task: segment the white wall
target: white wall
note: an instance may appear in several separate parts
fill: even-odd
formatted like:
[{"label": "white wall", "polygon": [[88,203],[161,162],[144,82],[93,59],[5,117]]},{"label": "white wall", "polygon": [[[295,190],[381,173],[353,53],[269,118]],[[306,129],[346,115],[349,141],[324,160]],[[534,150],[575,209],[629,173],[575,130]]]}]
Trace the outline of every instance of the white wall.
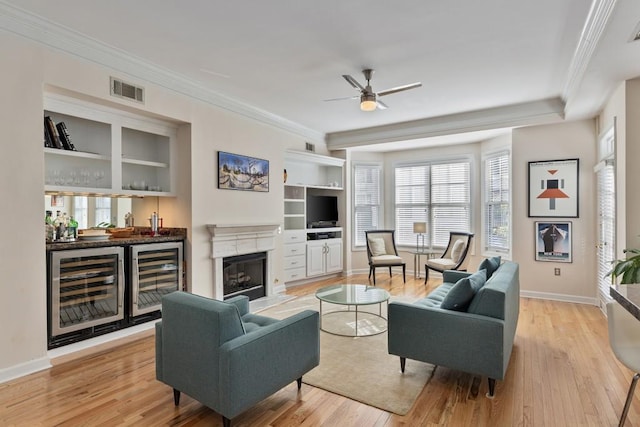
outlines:
[{"label": "white wall", "polygon": [[[597,225],[595,211],[595,175],[593,171],[596,154],[596,138],[595,119],[557,124],[520,128],[513,131],[512,159],[513,179],[513,259],[520,264],[520,282],[522,295],[590,303],[594,303],[597,295],[596,264],[596,251]],[[542,262],[534,260],[534,247],[535,241],[534,222],[546,218],[529,218],[527,204],[527,178],[529,161],[579,158],[579,218],[555,218],[572,222],[573,240],[573,263]],[[554,276],[554,268],[561,268],[561,276]]]},{"label": "white wall", "polygon": [[[285,148],[304,150],[304,138],[157,86],[76,58],[4,33],[0,39],[0,53],[4,59],[0,75],[9,82],[0,100],[0,115],[3,125],[4,156],[0,156],[0,168],[3,172],[2,196],[20,209],[20,215],[10,209],[3,209],[1,215],[5,228],[1,244],[0,269],[3,273],[0,289],[0,382],[25,372],[47,366],[46,331],[47,325],[44,223],[44,159],[42,139],[43,96],[44,90],[66,93],[75,92],[89,99],[135,111],[168,118],[179,124],[178,177],[176,198],[139,199],[136,208],[148,214],[159,207],[165,226],[187,227],[189,231],[185,252],[188,258],[187,281],[194,293],[212,296],[212,265],[209,233],[205,224],[214,223],[283,223],[283,198],[282,173]],[[217,189],[217,150],[253,156],[270,160],[270,192],[258,193]],[[111,74],[146,87],[146,101],[144,105],[119,100],[109,95],[109,78]],[[282,282],[283,274],[282,251],[276,249],[273,279]],[[323,141],[310,141],[316,143],[319,152],[327,151]],[[136,214],[137,223],[145,220]]]}]

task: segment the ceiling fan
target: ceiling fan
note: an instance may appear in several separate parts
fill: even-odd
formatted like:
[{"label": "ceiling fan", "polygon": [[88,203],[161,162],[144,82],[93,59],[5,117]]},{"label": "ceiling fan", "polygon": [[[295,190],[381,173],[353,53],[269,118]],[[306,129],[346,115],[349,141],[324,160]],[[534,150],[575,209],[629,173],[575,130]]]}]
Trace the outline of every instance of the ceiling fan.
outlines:
[{"label": "ceiling fan", "polygon": [[365,87],[362,85],[350,75],[342,75],[343,78],[354,88],[360,92],[360,96],[345,97],[329,99],[324,101],[333,101],[349,99],[356,99],[360,98],[360,107],[362,111],[372,111],[377,108],[382,109],[388,108],[388,106],[377,98],[399,92],[420,87],[422,86],[421,82],[417,82],[384,90],[383,91],[375,92],[371,89],[370,81],[374,71],[373,69],[365,69],[362,71],[367,82]]}]

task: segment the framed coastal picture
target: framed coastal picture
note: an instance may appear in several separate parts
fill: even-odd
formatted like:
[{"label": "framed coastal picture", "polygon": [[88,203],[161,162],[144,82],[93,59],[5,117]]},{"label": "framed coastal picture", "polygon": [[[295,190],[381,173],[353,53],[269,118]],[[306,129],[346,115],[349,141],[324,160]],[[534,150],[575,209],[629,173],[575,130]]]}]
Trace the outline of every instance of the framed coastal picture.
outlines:
[{"label": "framed coastal picture", "polygon": [[578,192],[579,159],[564,159],[562,160],[534,161],[529,162],[528,177],[528,217],[552,217],[577,218],[579,205]]},{"label": "framed coastal picture", "polygon": [[220,151],[218,151],[218,188],[225,189],[246,191],[269,192],[269,161],[262,159]]},{"label": "framed coastal picture", "polygon": [[549,222],[535,221],[535,261],[547,261],[572,263],[572,223],[564,221]]}]

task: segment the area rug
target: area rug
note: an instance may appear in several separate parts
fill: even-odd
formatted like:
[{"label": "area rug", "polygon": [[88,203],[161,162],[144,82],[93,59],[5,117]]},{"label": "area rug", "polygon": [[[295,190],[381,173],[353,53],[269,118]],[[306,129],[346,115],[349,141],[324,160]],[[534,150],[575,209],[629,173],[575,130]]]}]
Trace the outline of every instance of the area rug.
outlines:
[{"label": "area rug", "polygon": [[[400,370],[399,357],[387,354],[387,332],[371,336],[353,337],[337,336],[321,331],[320,344],[320,365],[303,376],[303,382],[383,410],[404,416],[410,410],[419,394],[432,376],[434,369],[433,365],[408,359],[404,375]],[[281,319],[306,309],[319,310],[319,302],[314,295],[300,297],[260,311],[262,315]],[[336,332],[344,333],[355,327],[355,317],[353,312],[346,312],[346,307],[327,304],[323,303],[323,312],[340,311],[323,316],[323,328]],[[358,320],[360,331],[376,332],[384,328],[384,324],[377,316],[361,314]],[[367,311],[377,312],[378,304],[366,307]],[[386,304],[383,304],[382,316],[386,317]]]}]

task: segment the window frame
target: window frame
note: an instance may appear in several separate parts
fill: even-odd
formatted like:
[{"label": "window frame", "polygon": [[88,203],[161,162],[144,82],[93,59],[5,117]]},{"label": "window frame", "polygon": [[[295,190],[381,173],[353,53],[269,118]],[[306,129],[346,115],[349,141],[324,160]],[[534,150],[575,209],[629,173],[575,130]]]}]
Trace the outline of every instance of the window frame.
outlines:
[{"label": "window frame", "polygon": [[[378,223],[375,229],[379,229],[383,228],[384,220],[384,194],[383,190],[384,186],[384,170],[382,162],[364,162],[358,161],[352,163],[351,170],[352,174],[351,187],[352,192],[351,215],[351,234],[352,250],[366,250],[366,242],[364,239],[364,235],[361,242],[358,241],[357,235],[358,231],[356,226],[357,214],[359,210],[359,206],[373,206],[377,206],[378,210]],[[377,170],[379,174],[378,181],[378,205],[361,205],[357,205],[357,193],[356,170],[359,168],[364,168]]]},{"label": "window frame", "polygon": [[[481,212],[482,246],[482,252],[484,256],[494,256],[499,255],[506,259],[511,259],[513,231],[512,226],[513,192],[513,178],[512,155],[511,149],[506,148],[488,152],[483,155],[482,162],[482,208]],[[507,229],[508,231],[506,247],[494,246],[490,246],[490,240],[489,232],[492,227],[487,222],[488,220],[487,215],[489,204],[496,205],[504,204],[504,201],[498,202],[489,202],[489,194],[491,187],[489,177],[489,161],[495,159],[506,156],[507,166],[507,180],[508,188],[507,192],[508,198],[507,203]]]},{"label": "window frame", "polygon": [[[424,219],[420,218],[416,220],[424,220],[427,224],[427,233],[425,237],[425,248],[430,250],[437,249],[442,249],[446,247],[448,240],[448,233],[445,241],[440,244],[436,244],[433,238],[434,216],[434,207],[459,206],[467,207],[468,213],[467,218],[468,222],[466,230],[459,230],[461,231],[472,232],[474,223],[474,208],[473,204],[474,196],[474,184],[473,180],[474,172],[474,157],[470,155],[456,157],[437,159],[428,161],[412,162],[398,162],[393,165],[393,188],[394,194],[393,198],[394,226],[396,230],[396,238],[398,247],[415,250],[415,243],[408,240],[404,241],[402,233],[398,231],[398,206],[397,199],[398,185],[396,181],[396,173],[398,168],[425,167],[428,169],[428,190],[428,196],[425,192],[425,199],[429,201],[424,203],[406,204],[401,205],[414,206],[419,209],[423,205],[425,209]],[[439,165],[458,164],[463,163],[467,165],[467,201],[464,203],[434,203],[432,195],[434,186],[434,182],[432,172],[432,167]]]}]

